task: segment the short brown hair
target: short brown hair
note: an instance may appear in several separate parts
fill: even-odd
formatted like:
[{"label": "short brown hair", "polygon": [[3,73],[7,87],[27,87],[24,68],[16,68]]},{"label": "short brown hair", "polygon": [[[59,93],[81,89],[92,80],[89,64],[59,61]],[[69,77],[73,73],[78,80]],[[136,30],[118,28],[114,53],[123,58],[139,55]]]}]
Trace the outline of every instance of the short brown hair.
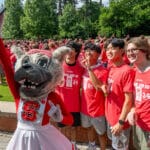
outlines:
[{"label": "short brown hair", "polygon": [[144,36],[142,34],[141,36],[133,38],[130,38],[132,39],[128,41],[128,45],[129,43],[133,43],[138,49],[144,53],[146,53],[146,58],[150,60],[150,45],[148,40],[149,39]]}]

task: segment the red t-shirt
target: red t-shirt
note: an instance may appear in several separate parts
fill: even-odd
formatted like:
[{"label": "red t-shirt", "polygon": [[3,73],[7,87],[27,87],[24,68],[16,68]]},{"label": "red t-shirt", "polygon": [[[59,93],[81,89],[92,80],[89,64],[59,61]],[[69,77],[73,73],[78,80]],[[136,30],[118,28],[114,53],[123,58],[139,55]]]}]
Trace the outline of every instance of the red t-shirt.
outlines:
[{"label": "red t-shirt", "polygon": [[135,80],[134,79],[135,95],[135,104],[137,116],[137,125],[141,127],[142,129],[150,132],[150,69],[147,71],[142,73],[138,71],[136,71]]},{"label": "red t-shirt", "polygon": [[[109,72],[108,81],[108,95],[105,102],[105,110],[106,118],[108,122],[111,126],[114,126],[118,121],[121,113],[125,98],[124,93],[127,92],[133,92],[133,87],[134,75],[134,71],[127,65],[124,64],[118,67],[114,67],[112,66]],[[123,127],[126,128],[128,127],[128,124],[127,124]]]},{"label": "red t-shirt", "polygon": [[[105,112],[104,106],[106,105],[104,103],[105,99],[103,92],[100,89],[99,91],[95,89],[91,81],[90,80],[89,76],[87,71],[86,71],[83,76],[82,94],[81,107],[81,112],[89,116],[94,117],[104,116]],[[101,80],[104,83],[106,83],[107,80],[108,70],[104,68],[100,65],[93,67],[93,71],[97,78]]]},{"label": "red t-shirt", "polygon": [[72,65],[68,65],[64,62],[63,66],[64,70],[64,78],[63,85],[59,86],[56,88],[56,92],[61,96],[69,112],[80,112],[80,92],[82,77],[84,70],[84,68],[80,65],[81,64],[77,61],[75,65],[71,66]]}]

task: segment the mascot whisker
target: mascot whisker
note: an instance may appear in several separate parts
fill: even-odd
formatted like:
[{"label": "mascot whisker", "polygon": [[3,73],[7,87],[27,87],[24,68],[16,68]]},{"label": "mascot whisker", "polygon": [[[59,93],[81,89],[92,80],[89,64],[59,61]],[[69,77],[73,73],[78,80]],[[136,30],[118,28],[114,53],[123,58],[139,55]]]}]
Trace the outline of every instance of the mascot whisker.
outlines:
[{"label": "mascot whisker", "polygon": [[66,54],[70,51],[70,48],[64,46],[57,49],[51,55],[50,51],[33,49],[26,53],[25,53],[19,48],[14,46],[11,50],[14,54],[16,58],[15,64],[12,64],[10,57],[7,51],[4,47],[2,40],[0,40],[0,58],[3,64],[8,84],[11,91],[15,100],[17,115],[18,122],[17,127],[7,147],[7,150],[72,150],[74,149],[70,141],[62,134],[50,123],[50,119],[56,122],[60,122],[67,125],[71,125],[73,123],[73,119],[70,113],[66,109],[64,104],[59,95],[54,92],[55,87],[62,82],[63,74],[62,63]]}]

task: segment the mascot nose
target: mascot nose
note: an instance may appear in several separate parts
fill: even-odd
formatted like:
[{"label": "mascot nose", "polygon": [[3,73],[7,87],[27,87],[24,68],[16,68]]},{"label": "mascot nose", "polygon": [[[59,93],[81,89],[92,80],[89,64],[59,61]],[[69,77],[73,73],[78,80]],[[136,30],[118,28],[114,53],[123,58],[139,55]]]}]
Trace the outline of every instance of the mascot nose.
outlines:
[{"label": "mascot nose", "polygon": [[31,64],[27,63],[25,63],[24,65],[23,63],[23,68],[26,69],[32,69],[33,68]]}]

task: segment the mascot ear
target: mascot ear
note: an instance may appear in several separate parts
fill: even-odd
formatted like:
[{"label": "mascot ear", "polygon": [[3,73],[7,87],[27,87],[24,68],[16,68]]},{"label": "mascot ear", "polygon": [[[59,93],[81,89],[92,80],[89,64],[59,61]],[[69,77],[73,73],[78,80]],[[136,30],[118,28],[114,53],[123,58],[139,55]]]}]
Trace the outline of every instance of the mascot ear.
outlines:
[{"label": "mascot ear", "polygon": [[22,55],[26,54],[25,53],[21,48],[14,45],[11,47],[11,51],[16,57],[18,60]]},{"label": "mascot ear", "polygon": [[71,49],[69,47],[63,46],[58,48],[53,52],[52,56],[53,58],[58,60],[58,61],[62,63],[67,53],[69,53],[69,52]]}]

